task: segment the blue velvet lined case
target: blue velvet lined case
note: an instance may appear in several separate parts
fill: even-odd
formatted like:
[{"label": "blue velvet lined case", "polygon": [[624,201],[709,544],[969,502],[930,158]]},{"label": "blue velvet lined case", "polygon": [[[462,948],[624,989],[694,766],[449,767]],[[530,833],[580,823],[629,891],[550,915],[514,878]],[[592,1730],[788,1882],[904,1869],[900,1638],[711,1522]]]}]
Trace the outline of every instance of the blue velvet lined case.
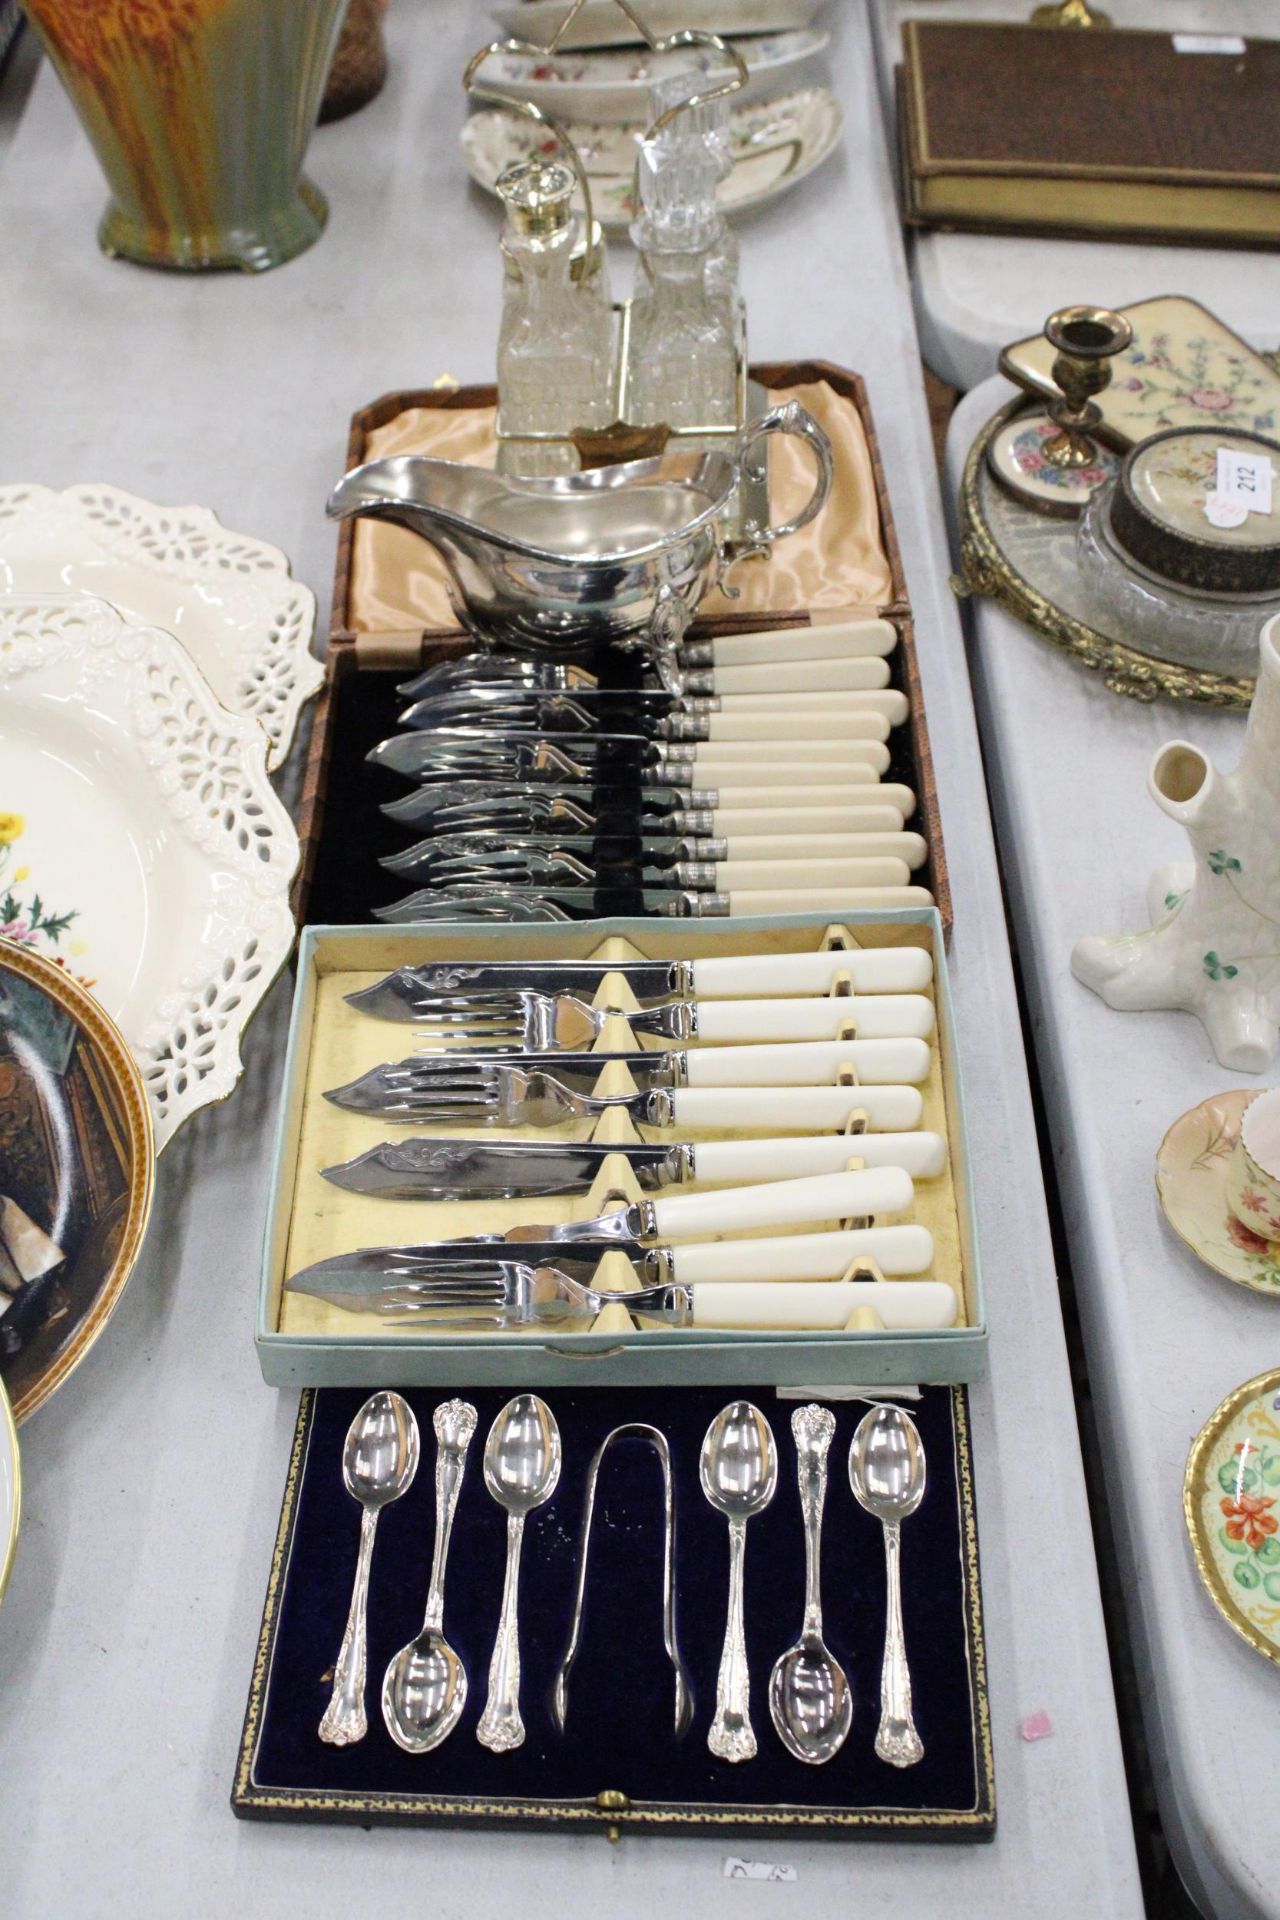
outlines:
[{"label": "blue velvet lined case", "polygon": [[[381,1723],[380,1680],[390,1657],[419,1630],[426,1595],[434,1528],[434,1408],[448,1394],[427,1388],[408,1392],[423,1438],[416,1482],[381,1518],[369,1591],[368,1736],[357,1745],[333,1749],[317,1737],[348,1608],[360,1517],[340,1478],[343,1440],[363,1393],[325,1388],[302,1398],[232,1797],[238,1815],[326,1820],[479,1823],[709,1831],[780,1828],[984,1838],[994,1832],[994,1786],[965,1389],[930,1387],[909,1407],[924,1439],[929,1483],[921,1507],[902,1527],[903,1619],[924,1760],[899,1771],[876,1758],[885,1591],[880,1526],[855,1504],[846,1474],[849,1444],[866,1402],[836,1402],[822,1554],[826,1639],[851,1679],[856,1710],[848,1741],[829,1765],[811,1768],[789,1757],[768,1720],[768,1678],[774,1659],[800,1635],[805,1558],[788,1400],[769,1387],[739,1389],[770,1419],[779,1451],[778,1486],[772,1504],[747,1527],[746,1622],[758,1756],[732,1767],[707,1750],[728,1590],[728,1527],[700,1493],[697,1459],[706,1427],[731,1395],[718,1387],[549,1389],[546,1397],[562,1428],[564,1467],[556,1494],[526,1525],[521,1587],[524,1746],[497,1756],[476,1743],[502,1589],[506,1518],[486,1492],[480,1467],[485,1437],[508,1392],[492,1387],[469,1395],[480,1415],[458,1508],[448,1568],[444,1631],[466,1665],[470,1691],[459,1727],[436,1752],[414,1756],[399,1750]],[[606,1455],[598,1486],[582,1637],[570,1684],[566,1734],[556,1731],[547,1698],[569,1634],[585,1473],[597,1445],[615,1425],[648,1420],[667,1432],[675,1481],[677,1629],[694,1690],[694,1724],[682,1742],[673,1738],[674,1680],[662,1643],[662,1481],[656,1456],[641,1441],[621,1440]]]}]

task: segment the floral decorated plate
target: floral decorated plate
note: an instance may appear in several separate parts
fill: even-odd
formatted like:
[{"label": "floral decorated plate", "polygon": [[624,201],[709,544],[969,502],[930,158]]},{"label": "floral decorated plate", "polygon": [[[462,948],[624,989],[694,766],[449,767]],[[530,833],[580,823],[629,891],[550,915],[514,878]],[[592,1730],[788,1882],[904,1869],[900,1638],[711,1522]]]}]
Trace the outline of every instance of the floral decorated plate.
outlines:
[{"label": "floral decorated plate", "polygon": [[[822,0],[646,0],[642,10],[645,23],[654,37],[665,37],[683,28],[729,36],[771,34],[809,26]],[[562,44],[570,48],[609,47],[639,42],[637,33],[615,0],[587,0]],[[565,20],[566,0],[507,0],[494,8],[493,15],[506,32],[541,46],[546,44]]]},{"label": "floral decorated plate", "polygon": [[1272,1370],[1244,1383],[1222,1402],[1193,1443],[1184,1480],[1184,1514],[1198,1571],[1216,1607],[1237,1632],[1267,1658],[1280,1662],[1280,1371]]},{"label": "floral decorated plate", "polygon": [[16,1553],[21,1511],[21,1476],[19,1442],[10,1404],[2,1379],[0,1382],[0,1601],[4,1596]]},{"label": "floral decorated plate", "polygon": [[129,620],[163,629],[180,639],[225,707],[259,721],[269,738],[268,766],[277,767],[287,754],[301,705],[318,690],[324,670],[309,650],[315,623],[315,598],[308,588],[290,577],[288,561],[277,549],[225,529],[210,510],[199,507],[163,508],[113,487],[84,485],[57,492],[41,486],[0,486],[0,592],[91,594],[107,599]]},{"label": "floral decorated plate", "polygon": [[1262,1292],[1280,1295],[1280,1243],[1271,1243],[1250,1231],[1229,1210],[1226,1197],[1227,1173],[1244,1111],[1257,1090],[1237,1089],[1214,1095],[1177,1119],[1162,1141],[1157,1157],[1156,1185],[1162,1207],[1174,1232],[1206,1264],[1230,1280]]},{"label": "floral decorated plate", "polygon": [[[722,73],[726,64],[713,48],[689,47],[656,53],[641,46],[536,56],[511,52],[495,55],[484,65],[483,84],[531,102],[558,119],[643,123],[649,106],[649,88],[655,80],[690,71]],[[788,32],[748,37],[733,42],[748,68],[749,80],[736,100],[748,99],[779,72],[821,52],[830,41],[826,30],[809,27]]]},{"label": "floral decorated plate", "polygon": [[299,852],[296,831],[266,777],[266,737],[257,723],[220,708],[187,652],[170,634],[131,623],[103,600],[0,595],[0,936],[47,957],[83,981],[122,1029],[143,1073],[160,1148],[189,1114],[230,1092],[240,1074],[240,1034],[290,950],[295,931],[287,897]]},{"label": "floral decorated plate", "polygon": [[[717,190],[722,208],[730,215],[768,201],[797,184],[833,152],[839,140],[841,113],[834,95],[826,88],[809,88],[732,109],[729,116],[733,169]],[[623,231],[635,216],[633,193],[637,130],[633,124],[568,124],[566,130],[578,150],[590,182],[595,215],[606,229]],[[538,147],[554,152],[556,144],[536,127],[497,109],[475,112],[462,126],[462,151],[472,177],[491,193],[502,170],[512,161],[526,157]]]},{"label": "floral decorated plate", "polygon": [[19,1422],[43,1403],[79,1363],[105,1325],[131,1273],[143,1240],[152,1199],[154,1151],[148,1104],[138,1069],[120,1032],[89,993],[57,965],[22,948],[0,942],[0,1383],[0,1592],[18,1525],[17,1444],[5,1418],[9,1406]]}]

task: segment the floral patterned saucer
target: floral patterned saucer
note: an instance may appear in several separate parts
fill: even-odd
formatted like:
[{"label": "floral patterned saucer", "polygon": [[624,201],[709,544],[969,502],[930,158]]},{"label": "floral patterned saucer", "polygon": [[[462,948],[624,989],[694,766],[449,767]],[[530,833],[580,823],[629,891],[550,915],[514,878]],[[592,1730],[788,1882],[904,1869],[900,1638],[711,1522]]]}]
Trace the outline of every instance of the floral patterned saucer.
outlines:
[{"label": "floral patterned saucer", "polygon": [[1196,1438],[1188,1460],[1183,1489],[1184,1514],[1198,1571],[1216,1607],[1239,1634],[1268,1659],[1280,1662],[1280,1371],[1272,1370],[1244,1383],[1222,1402]]},{"label": "floral patterned saucer", "polygon": [[1229,1210],[1226,1197],[1228,1167],[1245,1108],[1254,1096],[1254,1089],[1235,1089],[1212,1096],[1181,1116],[1168,1131],[1157,1153],[1156,1186],[1164,1213],[1175,1233],[1202,1261],[1228,1279],[1261,1292],[1280,1294],[1280,1243],[1271,1243],[1247,1228]]}]

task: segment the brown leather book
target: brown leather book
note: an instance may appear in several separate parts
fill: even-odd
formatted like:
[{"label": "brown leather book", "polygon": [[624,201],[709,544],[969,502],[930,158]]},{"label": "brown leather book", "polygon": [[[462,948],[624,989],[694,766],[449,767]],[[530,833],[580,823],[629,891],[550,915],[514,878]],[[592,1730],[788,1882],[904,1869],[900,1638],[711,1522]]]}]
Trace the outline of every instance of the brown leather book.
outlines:
[{"label": "brown leather book", "polygon": [[1220,35],[910,20],[903,25],[904,61],[898,76],[905,215],[912,224],[996,231],[1280,248],[1280,42]]}]

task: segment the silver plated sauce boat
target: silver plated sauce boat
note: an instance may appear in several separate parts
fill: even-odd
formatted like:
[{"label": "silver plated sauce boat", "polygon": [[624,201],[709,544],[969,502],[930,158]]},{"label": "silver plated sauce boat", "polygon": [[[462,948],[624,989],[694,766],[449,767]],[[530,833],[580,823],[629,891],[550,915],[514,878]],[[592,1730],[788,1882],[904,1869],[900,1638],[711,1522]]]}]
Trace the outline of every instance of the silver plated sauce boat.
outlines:
[{"label": "silver plated sauce boat", "polygon": [[[775,407],[744,429],[728,450],[689,452],[672,447],[657,457],[548,478],[522,479],[418,455],[402,455],[365,464],[341,479],[327,503],[330,517],[368,516],[386,519],[417,533],[437,549],[447,567],[466,626],[492,645],[569,653],[606,644],[643,649],[668,665],[701,599],[739,558],[759,553],[808,524],[822,508],[830,491],[833,468],[830,440],[812,417],[793,399]],[[745,471],[757,471],[769,435],[800,435],[814,451],[818,471],[812,495],[794,519],[776,526],[746,525],[738,538],[725,528]]]}]

